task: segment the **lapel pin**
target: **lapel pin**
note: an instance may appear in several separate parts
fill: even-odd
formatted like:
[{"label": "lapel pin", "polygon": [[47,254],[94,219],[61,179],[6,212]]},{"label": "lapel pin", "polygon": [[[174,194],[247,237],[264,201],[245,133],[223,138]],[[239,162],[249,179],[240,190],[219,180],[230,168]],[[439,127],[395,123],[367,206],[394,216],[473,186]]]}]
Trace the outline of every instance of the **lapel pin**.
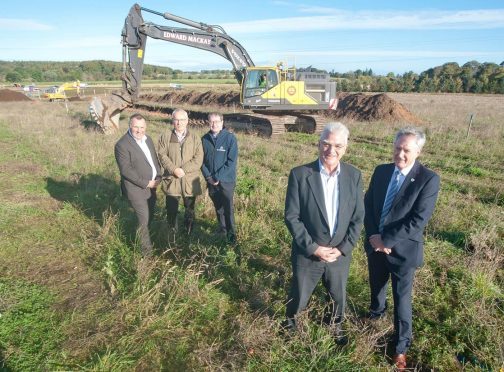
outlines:
[{"label": "lapel pin", "polygon": [[411,178],[411,182],[414,182],[416,180],[413,178]]}]

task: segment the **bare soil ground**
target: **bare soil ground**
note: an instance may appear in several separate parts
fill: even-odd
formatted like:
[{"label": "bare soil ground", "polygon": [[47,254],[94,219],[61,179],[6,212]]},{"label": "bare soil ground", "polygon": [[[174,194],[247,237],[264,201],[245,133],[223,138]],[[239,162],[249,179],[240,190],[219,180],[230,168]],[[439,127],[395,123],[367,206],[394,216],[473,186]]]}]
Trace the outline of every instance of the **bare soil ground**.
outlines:
[{"label": "bare soil ground", "polygon": [[1,90],[0,91],[0,102],[4,102],[25,101],[30,101],[32,100],[25,95],[23,93],[7,89],[3,89]]}]

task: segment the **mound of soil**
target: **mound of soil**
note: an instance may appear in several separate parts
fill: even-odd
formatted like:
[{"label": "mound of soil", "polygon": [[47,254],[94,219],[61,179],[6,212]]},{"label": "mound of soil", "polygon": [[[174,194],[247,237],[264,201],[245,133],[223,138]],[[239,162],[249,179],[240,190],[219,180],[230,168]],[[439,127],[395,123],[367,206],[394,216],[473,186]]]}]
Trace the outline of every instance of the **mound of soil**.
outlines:
[{"label": "mound of soil", "polygon": [[414,115],[400,103],[392,99],[386,94],[367,95],[360,93],[356,94],[344,93],[338,95],[339,102],[336,110],[329,116],[334,118],[355,121],[372,121],[401,122],[415,124],[419,124],[423,122]]},{"label": "mound of soil", "polygon": [[161,96],[150,94],[141,95],[141,99],[153,102],[181,104],[182,103],[192,105],[209,105],[229,107],[238,106],[240,105],[239,93],[232,92],[216,93],[211,91],[203,92],[204,93],[193,91],[173,91]]},{"label": "mound of soil", "polygon": [[4,102],[25,101],[31,101],[31,99],[27,97],[27,96],[20,92],[14,91],[7,89],[4,89],[0,90],[0,102]]},{"label": "mound of soil", "polygon": [[[392,99],[386,94],[367,95],[360,93],[355,94],[347,93],[340,93],[338,96],[339,102],[336,111],[322,111],[320,114],[336,119],[343,119],[349,121],[371,121],[400,122],[414,124],[419,124],[423,122],[414,115],[400,103]],[[239,106],[239,93],[233,92],[217,93],[209,91],[203,93],[194,91],[173,91],[161,96],[153,94],[145,94],[141,96],[142,100],[173,105],[185,104],[192,105],[216,106],[225,107],[234,107]]]}]

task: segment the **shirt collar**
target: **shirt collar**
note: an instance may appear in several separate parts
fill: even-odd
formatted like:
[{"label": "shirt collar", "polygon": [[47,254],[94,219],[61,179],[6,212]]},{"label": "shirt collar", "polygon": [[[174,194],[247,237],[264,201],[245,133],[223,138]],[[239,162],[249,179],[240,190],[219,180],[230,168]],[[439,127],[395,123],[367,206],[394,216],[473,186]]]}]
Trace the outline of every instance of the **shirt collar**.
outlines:
[{"label": "shirt collar", "polygon": [[335,171],[333,174],[329,174],[327,170],[325,168],[319,157],[318,163],[319,161],[319,165],[320,173],[321,173],[329,177],[334,176],[334,175],[338,176],[340,172],[340,167],[341,163],[338,163],[338,165]]},{"label": "shirt collar", "polygon": [[402,170],[399,170],[399,167],[398,169],[396,165],[395,168],[394,172],[398,172],[404,177],[406,177],[409,172],[410,172],[413,167],[415,163],[413,163],[413,164]]}]

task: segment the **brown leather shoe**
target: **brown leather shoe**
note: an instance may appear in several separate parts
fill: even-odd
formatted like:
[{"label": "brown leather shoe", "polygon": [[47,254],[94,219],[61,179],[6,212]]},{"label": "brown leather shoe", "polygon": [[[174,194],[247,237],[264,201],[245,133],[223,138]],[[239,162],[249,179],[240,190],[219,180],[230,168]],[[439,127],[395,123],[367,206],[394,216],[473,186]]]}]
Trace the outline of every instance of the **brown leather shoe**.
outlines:
[{"label": "brown leather shoe", "polygon": [[393,361],[395,366],[397,370],[401,371],[405,369],[406,369],[406,355],[404,354],[395,354],[393,358]]}]

